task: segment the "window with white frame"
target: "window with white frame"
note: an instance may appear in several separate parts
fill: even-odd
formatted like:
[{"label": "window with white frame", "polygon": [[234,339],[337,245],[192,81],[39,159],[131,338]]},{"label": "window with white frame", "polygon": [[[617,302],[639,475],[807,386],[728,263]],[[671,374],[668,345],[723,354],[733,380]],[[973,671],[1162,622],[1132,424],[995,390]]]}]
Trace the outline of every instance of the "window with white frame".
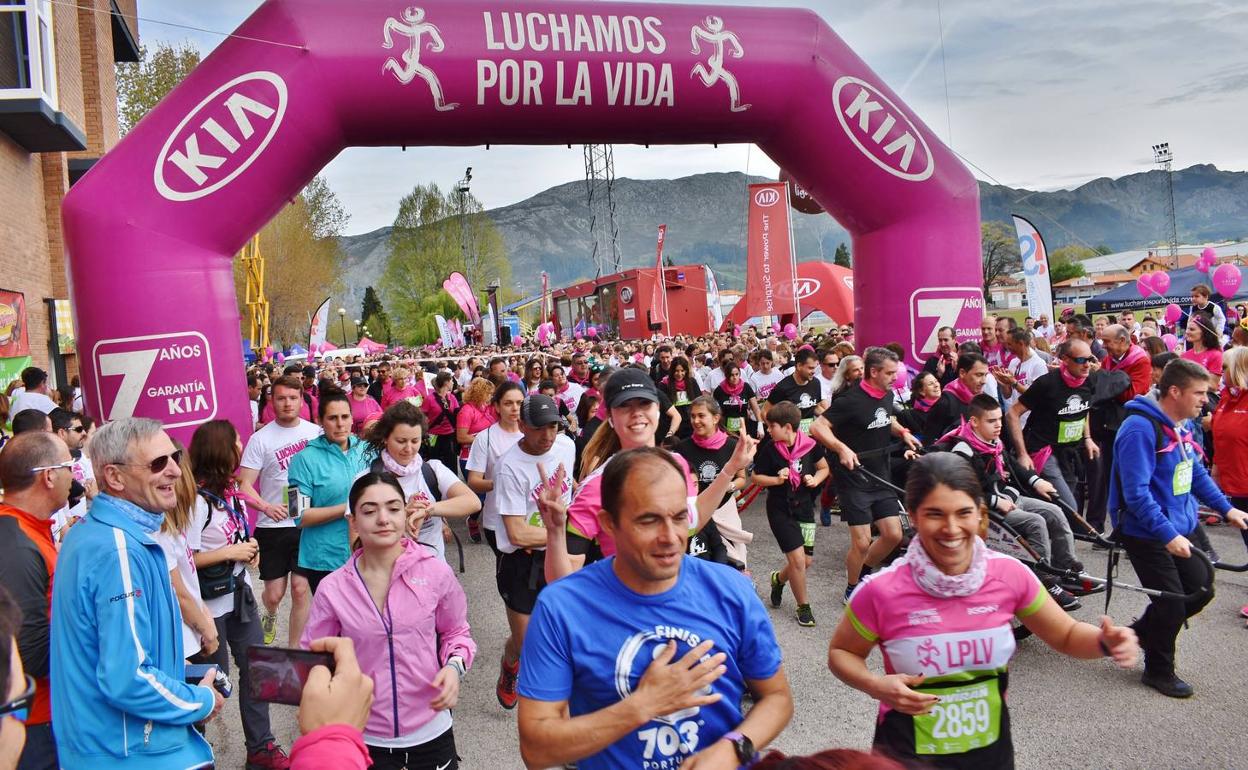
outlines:
[{"label": "window with white frame", "polygon": [[0,99],[18,99],[41,98],[55,110],[58,104],[57,98],[52,7],[50,0],[0,0]]}]

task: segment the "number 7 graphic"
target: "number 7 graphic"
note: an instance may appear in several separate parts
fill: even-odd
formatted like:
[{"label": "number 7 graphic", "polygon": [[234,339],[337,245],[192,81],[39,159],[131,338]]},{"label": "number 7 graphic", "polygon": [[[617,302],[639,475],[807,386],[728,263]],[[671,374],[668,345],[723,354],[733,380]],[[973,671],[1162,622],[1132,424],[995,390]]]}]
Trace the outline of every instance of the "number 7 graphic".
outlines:
[{"label": "number 7 graphic", "polygon": [[108,416],[108,421],[132,417],[159,352],[159,348],[118,353],[101,354],[98,358],[100,376],[116,376],[120,374],[123,378]]},{"label": "number 7 graphic", "polygon": [[962,311],[964,303],[964,298],[960,297],[936,299],[919,299],[916,304],[916,314],[918,318],[936,318],[935,322],[931,327],[930,332],[918,350],[920,356],[935,352],[937,348],[937,337],[940,328],[947,327],[956,328],[956,323]]}]

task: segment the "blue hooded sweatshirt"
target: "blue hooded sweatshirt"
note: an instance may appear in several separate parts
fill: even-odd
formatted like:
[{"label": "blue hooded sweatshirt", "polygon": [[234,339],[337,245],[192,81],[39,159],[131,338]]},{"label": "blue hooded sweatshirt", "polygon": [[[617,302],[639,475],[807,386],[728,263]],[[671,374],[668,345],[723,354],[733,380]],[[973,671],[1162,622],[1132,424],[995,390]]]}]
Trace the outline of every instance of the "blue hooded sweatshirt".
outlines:
[{"label": "blue hooded sweatshirt", "polygon": [[[1114,526],[1129,536],[1166,543],[1181,535],[1187,536],[1197,527],[1198,500],[1223,515],[1233,507],[1211,478],[1191,444],[1186,443],[1192,434],[1185,420],[1178,429],[1156,402],[1144,396],[1137,396],[1126,405],[1127,417],[1121,425],[1114,442],[1114,465],[1108,502]],[[1176,486],[1181,487],[1184,474],[1178,472],[1180,463],[1191,462],[1190,492],[1176,494]],[[1158,430],[1154,421],[1169,430],[1162,430],[1162,450],[1158,452]],[[1175,443],[1172,432],[1183,440]]]}]

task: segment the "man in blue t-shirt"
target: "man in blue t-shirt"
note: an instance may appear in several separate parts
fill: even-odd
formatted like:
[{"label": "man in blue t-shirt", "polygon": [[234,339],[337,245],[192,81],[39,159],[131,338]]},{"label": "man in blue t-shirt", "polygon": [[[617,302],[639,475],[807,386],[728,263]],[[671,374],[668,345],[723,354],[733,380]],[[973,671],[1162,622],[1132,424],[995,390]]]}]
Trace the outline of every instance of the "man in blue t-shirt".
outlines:
[{"label": "man in blue t-shirt", "polygon": [[[790,721],[794,705],[771,622],[751,583],[731,568],[684,555],[691,518],[683,471],[665,450],[643,447],[617,454],[604,472],[600,523],[616,540],[617,554],[550,585],[538,598],[521,653],[518,723],[522,756],[529,767],[550,767],[575,762],[581,770],[628,767],[662,769],[682,767],[733,768],[753,763],[758,749],[772,741]],[[542,498],[546,526],[562,527],[559,508]],[[756,703],[743,720],[739,702],[748,686]]]}]

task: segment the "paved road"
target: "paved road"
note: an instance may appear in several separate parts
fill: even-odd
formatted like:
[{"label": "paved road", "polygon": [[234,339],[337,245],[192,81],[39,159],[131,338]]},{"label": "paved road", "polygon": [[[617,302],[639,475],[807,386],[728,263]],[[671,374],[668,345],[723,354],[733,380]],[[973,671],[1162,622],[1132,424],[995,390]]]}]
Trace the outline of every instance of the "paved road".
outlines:
[{"label": "paved road", "polygon": [[[1194,699],[1174,702],[1139,684],[1139,671],[1121,671],[1106,661],[1076,661],[1060,656],[1035,639],[1023,641],[1012,665],[1010,700],[1018,767],[1022,770],[1076,768],[1248,768],[1248,741],[1244,729],[1248,634],[1237,612],[1248,600],[1248,575],[1218,572],[1217,598],[1180,638],[1179,671],[1198,690]],[[838,524],[819,529],[811,588],[817,628],[801,628],[794,622],[791,594],[782,609],[771,611],[794,691],[797,713],[774,746],[788,753],[808,753],[834,746],[869,748],[875,708],[870,698],[838,682],[826,669],[826,644],[841,615],[840,599],[844,588],[843,555],[849,542],[845,528]],[[465,769],[513,770],[521,768],[514,715],[500,708],[494,694],[498,658],[506,632],[504,610],[493,584],[493,557],[485,545],[470,545],[465,537],[467,572],[462,578],[469,597],[470,621],[481,652],[465,683],[455,718],[456,738]],[[780,567],[781,557],[767,526],[761,500],[746,513],[746,523],[757,535],[750,552],[751,567],[761,592],[769,571]],[[231,702],[208,731],[223,769],[244,767],[241,727],[236,708]],[[1242,562],[1248,559],[1238,533],[1221,526],[1210,530],[1215,547],[1230,561]],[[1129,622],[1146,606],[1143,596],[1120,591],[1113,596],[1112,615],[1118,622]],[[274,733],[287,748],[297,734],[293,707],[273,706]],[[1080,544],[1080,557],[1094,573],[1103,574],[1104,555]],[[1104,603],[1094,596],[1076,616],[1096,623]],[[1135,579],[1128,565],[1122,571],[1125,580]],[[870,663],[879,669],[877,652]]]}]

